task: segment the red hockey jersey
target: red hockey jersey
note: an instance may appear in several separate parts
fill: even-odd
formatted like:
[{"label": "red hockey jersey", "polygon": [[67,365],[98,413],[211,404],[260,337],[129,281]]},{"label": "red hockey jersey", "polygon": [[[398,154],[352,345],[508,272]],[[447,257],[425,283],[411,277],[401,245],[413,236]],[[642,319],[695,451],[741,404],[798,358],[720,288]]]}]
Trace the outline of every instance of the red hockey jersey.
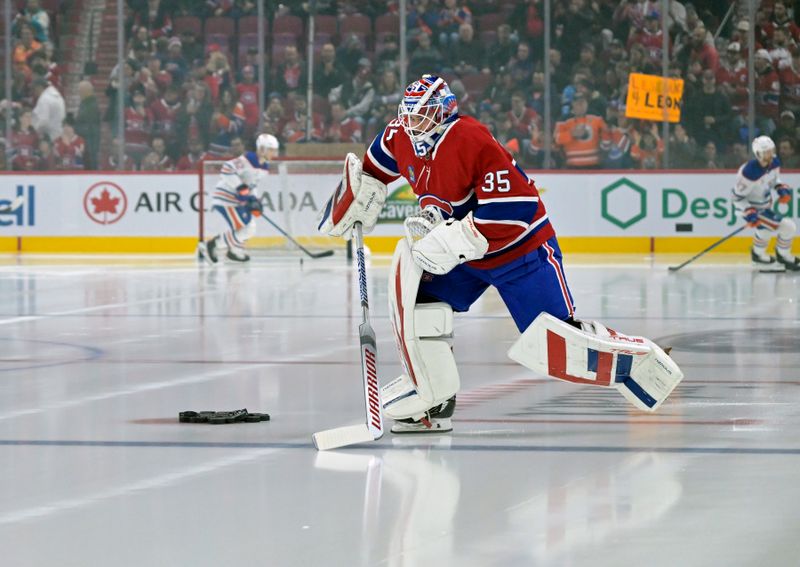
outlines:
[{"label": "red hockey jersey", "polygon": [[20,131],[12,132],[11,139],[11,153],[12,167],[16,170],[33,170],[36,166],[37,160],[36,155],[38,148],[39,138],[36,132],[31,128],[26,131]]},{"label": "red hockey jersey", "polygon": [[236,88],[239,98],[239,102],[241,102],[244,109],[245,119],[245,123],[249,129],[253,129],[258,126],[259,118],[258,84],[254,84],[240,83]]},{"label": "red hockey jersey", "polygon": [[151,126],[153,119],[152,114],[147,108],[140,113],[132,107],[127,107],[125,111],[125,137],[126,145],[131,148],[135,147],[138,151],[146,151],[149,145],[151,130]]},{"label": "red hockey jersey", "polygon": [[85,143],[82,137],[76,135],[72,140],[66,141],[61,137],[57,138],[53,145],[53,152],[56,159],[56,167],[61,170],[66,170],[83,169],[83,157],[85,149]]},{"label": "red hockey jersey", "polygon": [[408,180],[422,208],[431,205],[440,209],[446,218],[453,217],[460,220],[472,211],[476,226],[489,242],[489,249],[484,258],[469,262],[470,267],[489,269],[503,265],[536,249],[555,234],[535,186],[505,148],[495,140],[487,128],[471,117],[459,117],[445,130],[432,150],[424,158],[416,155],[411,141],[397,120],[392,121],[372,142],[364,158],[364,171],[385,183],[389,183],[401,175]]},{"label": "red hockey jersey", "polygon": [[784,68],[780,71],[781,93],[780,104],[781,108],[791,110],[796,112],[800,107],[800,71],[796,71],[792,66]]},{"label": "red hockey jersey", "polygon": [[161,98],[152,103],[149,108],[150,113],[153,121],[154,133],[162,136],[168,141],[173,141],[177,134],[177,125],[178,117],[181,107],[181,102],[170,105],[165,99]]}]

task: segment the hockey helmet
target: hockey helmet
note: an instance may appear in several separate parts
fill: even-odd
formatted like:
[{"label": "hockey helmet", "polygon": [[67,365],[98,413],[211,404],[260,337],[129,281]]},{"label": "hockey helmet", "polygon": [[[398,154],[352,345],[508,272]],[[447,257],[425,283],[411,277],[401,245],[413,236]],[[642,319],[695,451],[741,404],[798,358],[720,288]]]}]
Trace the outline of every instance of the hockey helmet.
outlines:
[{"label": "hockey helmet", "polygon": [[257,151],[268,149],[279,150],[280,145],[276,137],[270,134],[260,134],[257,138],[256,143],[256,147]]},{"label": "hockey helmet", "polygon": [[433,135],[441,132],[444,128],[446,123],[453,120],[457,115],[458,111],[457,100],[447,84],[441,77],[426,74],[406,87],[402,100],[398,107],[398,118],[406,133],[414,143],[429,140]]},{"label": "hockey helmet", "polygon": [[775,154],[775,145],[772,139],[768,136],[757,136],[752,143],[752,150],[757,160],[762,161],[768,158],[771,159]]}]

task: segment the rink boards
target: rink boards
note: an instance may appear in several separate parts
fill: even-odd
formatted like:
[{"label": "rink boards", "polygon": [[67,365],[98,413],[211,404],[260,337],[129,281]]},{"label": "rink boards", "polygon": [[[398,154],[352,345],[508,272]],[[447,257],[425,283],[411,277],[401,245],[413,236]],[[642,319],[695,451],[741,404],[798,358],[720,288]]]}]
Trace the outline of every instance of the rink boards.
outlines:
[{"label": "rink boards", "polygon": [[[8,172],[1,176],[0,206],[22,194],[26,203],[15,212],[0,215],[0,252],[188,253],[194,250],[198,235],[199,213],[198,176],[194,173],[38,173]],[[564,249],[569,252],[606,253],[693,252],[733,231],[741,222],[734,216],[729,197],[736,173],[695,171],[641,173],[628,171],[588,172],[528,173],[536,182]],[[316,216],[338,181],[338,175],[296,173],[287,187],[267,179],[262,189],[265,212],[303,242],[316,238]],[[366,242],[375,253],[389,253],[402,233],[402,219],[416,209],[416,200],[405,181],[393,184],[379,224]],[[783,173],[783,180],[795,189],[792,201],[776,210],[796,219],[800,205],[796,187],[800,186],[800,173]],[[751,237],[734,238],[718,249],[722,252],[745,251]],[[265,224],[259,227],[259,237],[268,240],[273,237]]]}]

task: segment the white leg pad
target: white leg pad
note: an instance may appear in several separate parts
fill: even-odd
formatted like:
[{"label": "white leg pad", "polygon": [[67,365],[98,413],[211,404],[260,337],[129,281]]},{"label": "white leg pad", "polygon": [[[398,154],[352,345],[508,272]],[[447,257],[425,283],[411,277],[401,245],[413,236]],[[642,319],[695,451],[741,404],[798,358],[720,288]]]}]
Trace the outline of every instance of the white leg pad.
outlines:
[{"label": "white leg pad", "polygon": [[451,346],[453,327],[453,311],[448,304],[441,302],[417,305],[416,300],[422,271],[413,260],[407,240],[403,239],[398,244],[393,260],[389,281],[389,304],[392,324],[398,349],[405,373],[380,389],[386,415],[394,419],[419,418],[429,409],[444,402],[455,394],[461,385]]},{"label": "white leg pad", "polygon": [[583,323],[584,330],[580,330],[543,312],[509,349],[508,356],[517,362],[541,374],[570,382],[617,388],[628,401],[641,410],[651,412],[658,408],[682,379],[683,373],[674,361],[657,345],[647,338],[622,335],[596,322]]}]

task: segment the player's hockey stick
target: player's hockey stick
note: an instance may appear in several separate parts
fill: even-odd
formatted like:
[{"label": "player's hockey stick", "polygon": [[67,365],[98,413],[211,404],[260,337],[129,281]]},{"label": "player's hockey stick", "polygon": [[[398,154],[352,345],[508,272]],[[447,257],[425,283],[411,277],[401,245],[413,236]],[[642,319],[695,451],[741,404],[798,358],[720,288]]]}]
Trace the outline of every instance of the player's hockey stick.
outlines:
[{"label": "player's hockey stick", "polygon": [[721,239],[717,241],[688,260],[677,266],[672,266],[668,267],[668,270],[674,272],[679,270],[702,256],[708,252],[747,228],[750,225],[743,225]]},{"label": "player's hockey stick", "polygon": [[315,253],[307,249],[273,221],[265,215],[261,213],[261,217],[264,219],[296,246],[311,258],[319,258],[328,257],[334,254],[334,250],[327,250]]},{"label": "player's hockey stick", "polygon": [[326,430],[314,433],[312,437],[315,447],[321,451],[379,439],[383,434],[383,421],[377,373],[377,360],[376,337],[369,320],[369,312],[362,226],[361,223],[355,223],[356,252],[362,313],[362,322],[359,327],[359,334],[361,358],[361,372],[364,390],[365,408],[365,423]]},{"label": "player's hockey stick", "polygon": [[13,212],[19,209],[23,205],[24,201],[24,196],[18,196],[13,200],[9,204],[4,206],[0,206],[0,214]]}]

